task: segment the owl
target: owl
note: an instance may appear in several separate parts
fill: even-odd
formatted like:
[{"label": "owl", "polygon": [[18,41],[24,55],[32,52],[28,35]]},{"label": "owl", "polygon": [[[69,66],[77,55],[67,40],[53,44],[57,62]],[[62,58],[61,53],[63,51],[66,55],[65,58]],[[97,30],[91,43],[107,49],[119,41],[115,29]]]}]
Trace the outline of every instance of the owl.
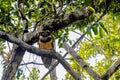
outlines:
[{"label": "owl", "polygon": [[[53,42],[52,37],[53,39],[51,32],[49,30],[45,30],[41,32],[40,31],[39,42],[38,43],[40,48],[43,49],[44,49],[48,50],[53,49]],[[52,57],[50,56],[43,56],[42,54],[41,58],[45,67],[48,68],[49,68],[52,62]]]}]

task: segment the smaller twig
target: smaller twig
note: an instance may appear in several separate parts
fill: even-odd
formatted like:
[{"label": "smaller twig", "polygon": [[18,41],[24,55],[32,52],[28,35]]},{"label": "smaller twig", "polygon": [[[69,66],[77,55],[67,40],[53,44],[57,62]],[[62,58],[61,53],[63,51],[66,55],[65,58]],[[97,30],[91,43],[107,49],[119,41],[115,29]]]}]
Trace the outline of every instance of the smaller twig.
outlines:
[{"label": "smaller twig", "polygon": [[[78,32],[75,31],[71,31],[81,36],[82,34]],[[84,37],[84,38],[93,43],[94,42],[87,37]]]},{"label": "smaller twig", "polygon": [[[25,66],[30,73],[31,73],[31,72],[27,65],[25,65]],[[23,59],[23,63],[26,63],[24,61]]]},{"label": "smaller twig", "polygon": [[20,16],[21,20],[22,19],[24,27],[23,25],[24,32],[23,30],[23,33],[22,40],[24,40],[24,34],[28,32],[28,20],[23,12],[21,6],[21,2],[22,4],[21,0],[18,0],[18,12]]},{"label": "smaller twig", "polygon": [[32,64],[39,65],[44,65],[40,63],[31,62],[27,62],[29,63],[24,63],[20,64],[21,66],[26,65]]},{"label": "smaller twig", "polygon": [[[25,67],[26,67],[30,74],[34,75],[30,70],[26,64]],[[23,62],[25,65],[24,59]],[[33,78],[34,78],[34,77],[33,76]]]}]

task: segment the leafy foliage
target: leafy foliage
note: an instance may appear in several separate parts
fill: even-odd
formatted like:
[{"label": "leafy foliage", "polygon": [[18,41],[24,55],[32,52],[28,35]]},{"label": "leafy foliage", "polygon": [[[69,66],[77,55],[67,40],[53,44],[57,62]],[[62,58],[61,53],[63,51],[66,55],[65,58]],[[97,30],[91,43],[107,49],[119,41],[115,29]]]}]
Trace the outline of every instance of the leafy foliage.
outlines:
[{"label": "leafy foliage", "polygon": [[[87,62],[90,64],[90,65],[97,73],[102,75],[110,66],[115,60],[116,62],[116,58],[117,60],[120,52],[119,50],[120,46],[119,41],[120,43],[119,28],[118,19],[111,18],[111,16],[109,15],[107,16],[106,16],[100,21],[102,22],[96,23],[92,26],[91,34],[92,33],[94,37],[90,37],[88,40],[88,38],[83,41],[79,43],[79,47],[80,46],[78,54]],[[79,68],[78,64],[74,62],[74,59],[72,62],[72,66],[78,67],[76,68],[81,70],[77,70],[79,73],[82,69],[82,73],[83,71],[85,76],[86,72],[83,69]],[[117,74],[119,74],[119,70],[109,79],[111,80],[115,79],[116,80],[120,79]],[[94,64],[92,63],[94,62],[92,62],[95,58],[96,60]],[[68,75],[68,73],[66,76],[67,79]],[[103,30],[103,32],[100,31]],[[90,60],[92,59],[92,61]]]},{"label": "leafy foliage", "polygon": [[[22,19],[22,17],[19,11],[19,4],[21,7],[21,11],[25,16],[28,21],[28,30],[30,31],[39,30],[37,29],[41,26],[38,26],[50,19],[55,19],[66,14],[71,13],[80,8],[89,7],[90,10],[93,14],[89,17],[83,20],[70,24],[68,28],[64,28],[57,31],[53,33],[54,39],[54,40],[58,40],[58,45],[60,48],[62,47],[64,42],[69,42],[67,43],[73,44],[74,41],[70,40],[69,38],[69,34],[70,32],[74,32],[76,31],[81,34],[87,32],[87,34],[84,39],[80,42],[78,44],[77,48],[78,52],[77,54],[83,58],[95,71],[96,72],[101,75],[106,71],[109,67],[120,55],[120,35],[120,20],[120,1],[118,0],[111,0],[111,1],[108,7],[108,3],[104,2],[108,0],[20,0],[20,4],[15,0],[0,0],[0,31],[5,31],[3,32],[9,33],[17,37],[22,36],[22,35],[24,31],[24,23]],[[16,75],[15,79],[18,80],[27,80],[25,79],[32,80],[38,80],[40,77],[40,70],[36,68],[32,67],[32,70],[28,77],[22,73],[24,73],[24,69],[19,69]],[[92,77],[87,74],[85,70],[81,68],[79,64],[73,59],[71,59],[69,62],[74,70],[78,73],[85,79],[89,78],[92,80]],[[4,55],[9,53],[5,51],[5,49],[9,49],[5,46],[5,40],[4,40],[0,38],[0,55]],[[116,80],[120,79],[120,72],[119,70],[109,79],[112,80]],[[70,74],[66,72],[66,80],[75,80],[70,75]],[[101,21],[97,21],[101,16],[104,12],[105,14],[102,19],[99,20]],[[6,69],[7,65],[6,61],[5,64],[3,61],[3,68]],[[94,64],[89,60],[94,59],[96,60],[95,64]],[[46,78],[46,80],[49,80],[49,78]],[[109,7],[108,8],[108,9],[105,8]],[[72,58],[71,56],[69,57]]]}]

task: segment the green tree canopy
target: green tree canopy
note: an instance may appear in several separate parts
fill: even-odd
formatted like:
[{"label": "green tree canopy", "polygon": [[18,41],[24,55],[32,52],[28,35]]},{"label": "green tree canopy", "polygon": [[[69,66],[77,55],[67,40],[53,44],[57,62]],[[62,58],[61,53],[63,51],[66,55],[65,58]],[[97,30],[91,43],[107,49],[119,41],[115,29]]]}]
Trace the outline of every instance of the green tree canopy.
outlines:
[{"label": "green tree canopy", "polygon": [[[43,79],[48,80],[51,78],[51,80],[55,80],[56,75],[48,77],[46,77],[50,72],[50,75],[57,73],[54,68],[60,63],[64,67],[66,71],[65,80],[80,80],[84,79],[95,80],[120,80],[120,73],[119,69],[120,63],[120,26],[120,0],[16,0],[0,0],[0,54],[3,60],[2,63],[4,71],[1,80],[27,80],[25,79],[32,80],[36,80]],[[47,73],[42,79],[41,76],[39,76],[41,72],[40,68],[33,67],[30,71],[29,77],[26,77],[24,70],[19,66],[25,66],[28,68],[25,63],[23,64],[21,63],[27,50],[30,54],[34,54],[38,56],[52,56],[56,60],[51,66],[51,67]],[[59,49],[64,48],[67,52],[63,57],[59,51],[51,50],[46,50],[36,47],[35,43],[37,43],[39,39],[39,35],[42,30],[48,30],[52,33],[53,37],[53,41],[56,41],[57,45],[56,45]],[[32,64],[42,66],[38,61],[38,63],[32,62],[27,64]],[[65,56],[68,54],[67,58]],[[72,36],[75,34],[76,36]],[[10,46],[13,45],[13,47]]]}]

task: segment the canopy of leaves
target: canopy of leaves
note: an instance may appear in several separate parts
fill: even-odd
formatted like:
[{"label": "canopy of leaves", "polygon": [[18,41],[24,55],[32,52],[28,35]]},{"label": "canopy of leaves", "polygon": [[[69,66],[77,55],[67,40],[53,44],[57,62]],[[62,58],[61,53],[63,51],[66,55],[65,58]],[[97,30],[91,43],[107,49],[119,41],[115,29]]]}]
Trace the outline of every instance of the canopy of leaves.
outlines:
[{"label": "canopy of leaves", "polygon": [[[0,30],[15,36],[16,37],[20,38],[22,35],[25,29],[25,25],[24,20],[28,21],[27,22],[29,32],[33,32],[39,29],[43,23],[47,22],[46,21],[54,19],[54,20],[58,19],[58,20],[63,18],[66,14],[73,13],[75,10],[88,7],[92,14],[86,18],[84,19],[73,22],[66,27],[61,29],[61,28],[53,32],[54,40],[57,40],[58,44],[60,48],[62,47],[64,42],[67,42],[71,44],[71,45],[77,40],[73,39],[71,40],[72,37],[75,38],[71,35],[69,35],[70,32],[74,32],[72,33],[79,35],[74,37],[78,38],[78,37],[82,36],[80,35],[86,33],[86,35],[82,41],[78,43],[77,47],[74,49],[77,49],[77,54],[83,58],[94,70],[97,73],[101,75],[111,66],[113,62],[117,60],[120,55],[120,0],[16,0],[0,0]],[[9,58],[8,54],[11,53],[6,51],[6,49],[10,49],[8,50],[11,51],[9,44],[10,43],[6,44],[7,41],[6,41],[1,38],[0,39],[0,55],[2,56],[3,60],[3,68],[6,68],[6,55],[8,59]],[[74,59],[70,59],[73,57],[71,56],[67,56],[70,57],[70,58],[69,62],[74,70],[81,75],[84,79],[88,78],[92,80],[93,78],[87,74],[87,73]],[[39,75],[40,71],[39,69],[33,68],[30,74],[29,75],[29,79],[31,80],[35,80],[39,79]],[[15,79],[25,80],[24,70],[20,69],[19,69],[16,75]],[[112,77],[110,77],[110,80],[119,80],[120,78],[120,72],[118,69]],[[71,80],[75,80],[70,75],[70,74],[66,72],[65,78]],[[91,60],[95,61],[94,65]],[[49,78],[46,78],[46,80],[49,80]],[[69,19],[74,19],[73,17]],[[53,26],[49,26],[47,27],[51,27]]]}]

